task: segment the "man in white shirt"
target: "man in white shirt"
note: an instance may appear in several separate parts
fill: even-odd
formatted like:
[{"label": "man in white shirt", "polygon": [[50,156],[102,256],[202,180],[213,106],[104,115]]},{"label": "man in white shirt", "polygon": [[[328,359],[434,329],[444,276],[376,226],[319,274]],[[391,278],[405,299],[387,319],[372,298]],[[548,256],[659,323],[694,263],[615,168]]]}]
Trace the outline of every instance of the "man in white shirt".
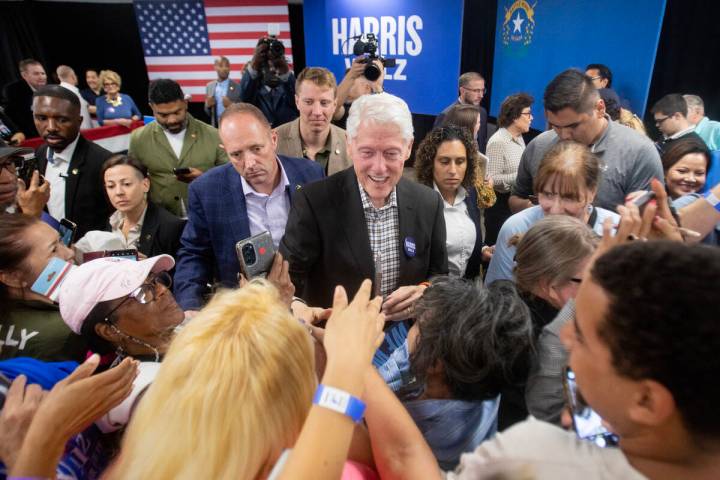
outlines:
[{"label": "man in white shirt", "polygon": [[[716,286],[720,280],[720,250],[704,246],[690,246],[677,242],[637,241],[605,250],[586,271],[576,299],[576,316],[563,327],[561,338],[569,354],[569,366],[575,374],[578,388],[589,405],[602,417],[605,426],[620,437],[619,447],[602,448],[590,441],[578,439],[575,433],[532,419],[517,424],[463,456],[457,469],[444,478],[451,479],[522,478],[555,479],[680,479],[699,480],[720,478],[720,410],[717,406],[720,384],[717,380],[717,353],[720,349],[720,324],[717,320]],[[377,467],[390,479],[401,473],[412,479],[414,465],[424,465],[425,473],[421,478],[440,478],[440,473],[428,466],[428,450],[414,447],[423,441],[420,433],[395,399],[375,390],[369,392],[366,385],[367,410],[365,414]],[[623,239],[632,231],[636,239],[640,229],[639,222],[623,233]]]},{"label": "man in white shirt", "polygon": [[82,117],[81,129],[86,129],[93,128],[92,120],[87,101],[82,97],[78,88],[78,79],[73,69],[66,65],[61,65],[56,69],[56,73],[60,81],[60,86],[72,91],[78,98],[81,104],[80,113]]},{"label": "man in white shirt", "polygon": [[33,108],[35,125],[40,135],[46,142],[36,150],[39,171],[50,185],[50,198],[47,205],[48,213],[58,220],[65,218],[76,223],[78,227],[78,238],[91,230],[104,230],[110,213],[100,173],[102,165],[113,154],[103,148],[83,138],[80,134],[81,117],[79,99],[73,92],[57,85],[46,85],[35,92],[33,98]]}]

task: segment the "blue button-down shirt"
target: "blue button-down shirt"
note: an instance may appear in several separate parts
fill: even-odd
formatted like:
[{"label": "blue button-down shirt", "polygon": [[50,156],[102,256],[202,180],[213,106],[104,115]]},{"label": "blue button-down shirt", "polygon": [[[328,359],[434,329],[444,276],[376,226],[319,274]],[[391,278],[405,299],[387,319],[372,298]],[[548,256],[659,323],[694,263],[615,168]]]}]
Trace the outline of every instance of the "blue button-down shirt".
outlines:
[{"label": "blue button-down shirt", "polygon": [[216,120],[219,122],[221,116],[225,108],[222,101],[223,97],[227,96],[229,85],[229,78],[222,81],[223,82],[218,81],[215,88],[214,95],[216,103]]}]

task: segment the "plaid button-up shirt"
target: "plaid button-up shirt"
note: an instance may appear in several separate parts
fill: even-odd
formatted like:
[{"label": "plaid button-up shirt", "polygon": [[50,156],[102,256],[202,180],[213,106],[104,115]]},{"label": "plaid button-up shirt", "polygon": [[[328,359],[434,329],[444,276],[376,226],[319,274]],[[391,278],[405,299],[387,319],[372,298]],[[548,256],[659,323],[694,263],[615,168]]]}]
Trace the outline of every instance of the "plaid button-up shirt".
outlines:
[{"label": "plaid button-up shirt", "polygon": [[[394,188],[387,203],[381,208],[374,207],[367,194],[358,181],[362,203],[367,225],[371,250],[372,250],[375,267],[375,276],[380,278],[380,287],[379,292],[384,298],[398,288],[400,269],[399,220],[396,188]],[[377,289],[374,284],[374,289],[377,294]]]}]

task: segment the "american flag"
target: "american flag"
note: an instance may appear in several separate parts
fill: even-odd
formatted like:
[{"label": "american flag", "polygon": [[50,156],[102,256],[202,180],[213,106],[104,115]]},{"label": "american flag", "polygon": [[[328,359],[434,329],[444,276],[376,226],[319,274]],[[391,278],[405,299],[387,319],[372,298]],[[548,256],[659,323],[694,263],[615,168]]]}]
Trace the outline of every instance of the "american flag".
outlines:
[{"label": "american flag", "polygon": [[215,58],[222,55],[229,59],[232,67],[230,78],[240,82],[243,65],[251,60],[258,39],[266,35],[270,26],[280,28],[278,38],[283,42],[288,60],[292,66],[292,54],[287,0],[134,0],[134,7],[141,39],[149,79],[168,78],[175,80],[181,85],[185,94],[192,94],[192,101],[205,101],[205,84],[217,78],[212,65]]}]

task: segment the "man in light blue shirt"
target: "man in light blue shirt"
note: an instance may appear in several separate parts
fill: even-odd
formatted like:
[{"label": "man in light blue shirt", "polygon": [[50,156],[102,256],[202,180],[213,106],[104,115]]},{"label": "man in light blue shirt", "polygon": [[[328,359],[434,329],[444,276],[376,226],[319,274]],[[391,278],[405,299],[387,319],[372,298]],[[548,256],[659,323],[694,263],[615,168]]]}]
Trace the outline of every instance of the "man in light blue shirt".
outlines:
[{"label": "man in light blue shirt", "polygon": [[688,113],[687,118],[689,122],[695,125],[695,131],[707,145],[709,150],[720,150],[720,122],[716,121],[710,120],[705,116],[704,105],[702,98],[696,95],[687,95],[683,95],[688,107]]},{"label": "man in light blue shirt", "polygon": [[211,125],[215,127],[219,126],[219,119],[227,106],[235,102],[239,101],[239,85],[229,78],[231,70],[230,62],[227,57],[221,56],[214,61],[214,68],[217,74],[217,79],[207,84],[206,89],[205,112],[210,117]]}]

